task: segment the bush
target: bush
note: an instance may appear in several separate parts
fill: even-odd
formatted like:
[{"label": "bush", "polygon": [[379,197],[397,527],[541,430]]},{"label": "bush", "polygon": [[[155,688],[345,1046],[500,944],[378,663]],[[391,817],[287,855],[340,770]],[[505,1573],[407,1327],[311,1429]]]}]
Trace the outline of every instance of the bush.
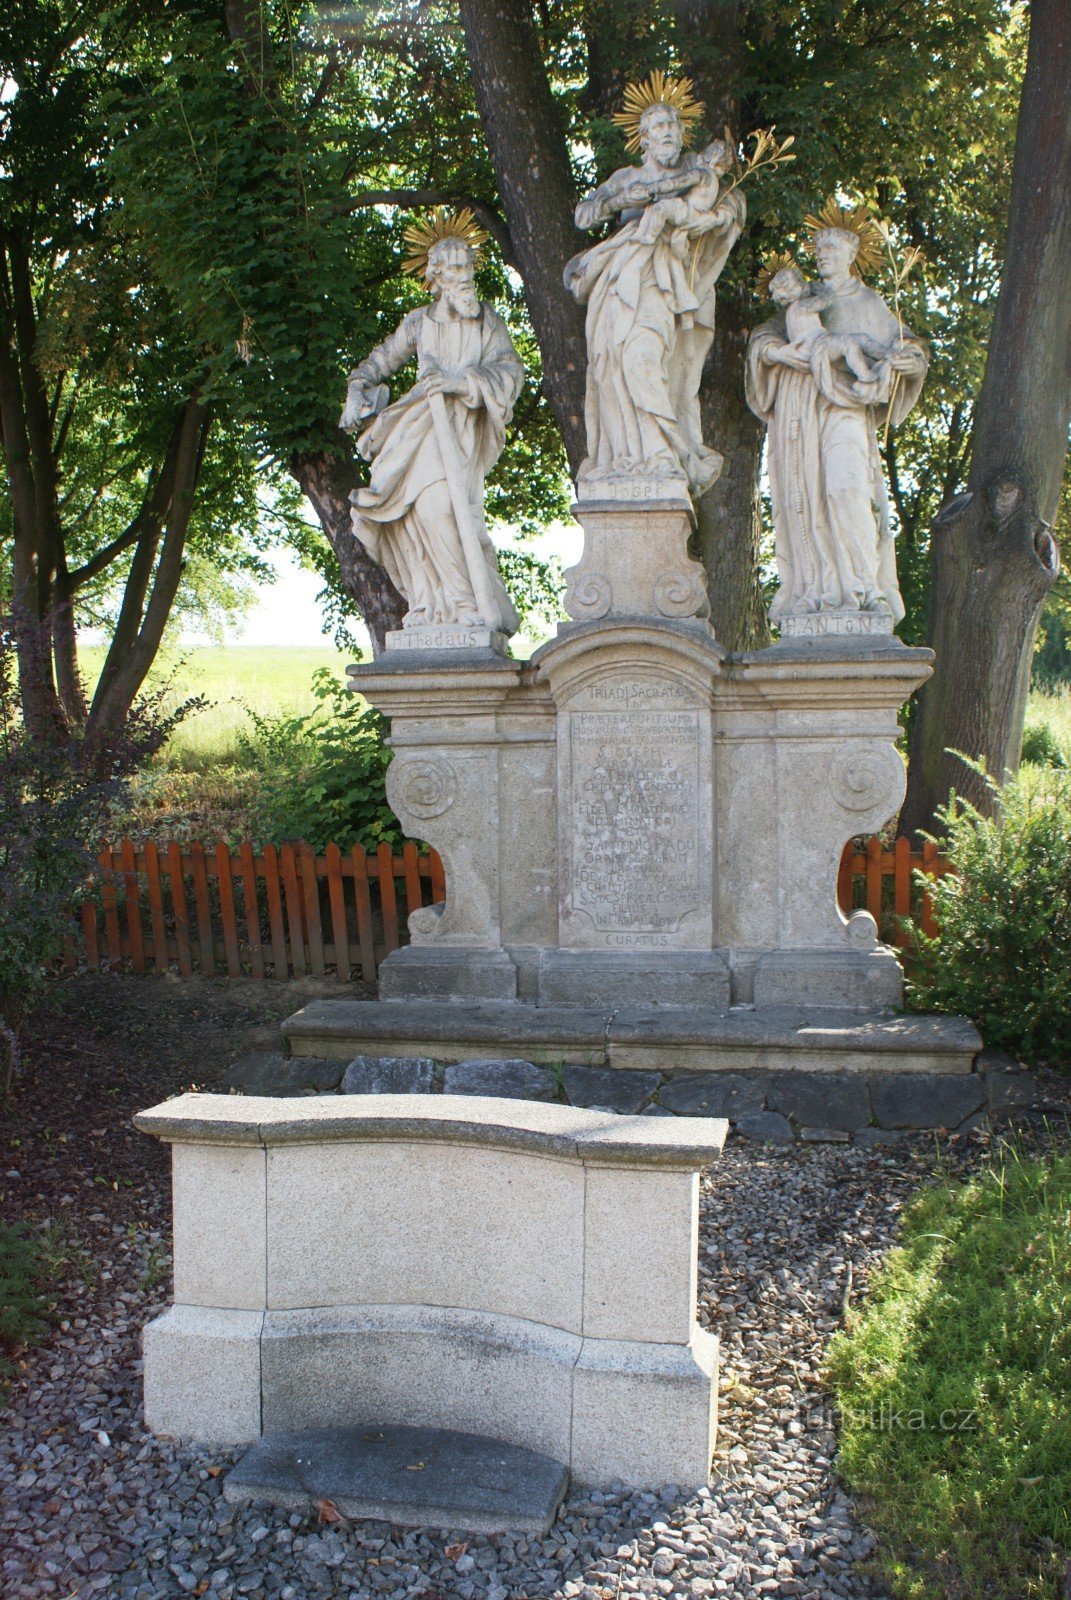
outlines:
[{"label": "bush", "polygon": [[328,669],[320,669],[314,674],[313,691],[320,704],[313,714],[267,718],[251,712],[254,732],[240,737],[241,754],[258,775],[258,790],[251,803],[250,821],[256,844],[304,840],[320,853],[332,841],[345,850],[357,843],[371,850],[384,841],[399,847],[406,835],[385,798],[385,775],[392,755],[385,742],[386,720],[345,689]]},{"label": "bush", "polygon": [[177,724],[201,703],[193,700],[164,717],[158,695],[134,708],[122,733],[90,745],[77,730],[54,729],[33,738],[23,723],[16,681],[16,652],[23,633],[40,626],[0,618],[0,1064],[0,1093],[8,1093],[18,1061],[20,1031],[29,1012],[41,996],[48,968],[60,956],[74,906],[90,884],[94,852],[106,828],[112,808],[122,796],[133,773],[160,749]]},{"label": "bush", "polygon": [[1062,1600],[1071,1543],[1071,1278],[1071,1156],[1028,1162],[1011,1151],[1000,1164],[963,1185],[942,1184],[923,1193],[904,1216],[901,1247],[891,1253],[872,1281],[867,1306],[831,1344],[827,1371],[841,1416],[837,1470],[852,1489],[867,1496],[865,1515],[881,1536],[875,1562],[895,1595],[912,1597],[986,1596],[993,1600]]},{"label": "bush", "polygon": [[46,1324],[47,1305],[41,1287],[49,1275],[41,1257],[38,1243],[23,1226],[0,1223],[0,1381],[10,1378],[15,1370],[14,1360],[19,1350],[43,1332]]},{"label": "bush", "polygon": [[917,957],[909,973],[909,994],[916,1009],[965,1014],[975,1022],[988,1044],[1005,1048],[1031,1064],[1071,1068],[1071,773],[1044,768],[1025,771],[993,791],[1000,801],[993,816],[986,816],[956,797],[938,815],[953,872],[929,886],[939,932],[934,939],[918,936]]},{"label": "bush", "polygon": [[1022,761],[1028,764],[1060,768],[1067,768],[1069,764],[1066,752],[1060,740],[1050,725],[1046,722],[1028,723],[1024,730],[1022,746]]}]

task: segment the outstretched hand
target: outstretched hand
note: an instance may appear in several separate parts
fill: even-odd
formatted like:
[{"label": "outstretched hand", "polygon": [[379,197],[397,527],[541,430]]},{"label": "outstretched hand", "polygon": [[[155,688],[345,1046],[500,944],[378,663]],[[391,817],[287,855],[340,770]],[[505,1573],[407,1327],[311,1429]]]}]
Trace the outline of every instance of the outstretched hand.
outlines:
[{"label": "outstretched hand", "polygon": [[462,394],[467,392],[467,381],[465,377],[453,376],[443,371],[436,370],[428,373],[419,380],[419,388],[425,396],[448,394]]}]

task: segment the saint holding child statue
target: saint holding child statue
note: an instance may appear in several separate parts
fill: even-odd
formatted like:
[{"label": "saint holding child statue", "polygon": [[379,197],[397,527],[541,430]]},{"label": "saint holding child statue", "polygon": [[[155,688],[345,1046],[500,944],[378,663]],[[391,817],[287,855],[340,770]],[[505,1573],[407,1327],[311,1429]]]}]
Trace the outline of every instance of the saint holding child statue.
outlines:
[{"label": "saint holding child statue", "polygon": [[780,586],[769,614],[785,636],[830,633],[890,633],[903,616],[887,496],[877,440],[878,427],[903,422],[917,401],[928,369],[928,349],[860,278],[880,260],[882,235],[866,208],[846,209],[829,201],[818,217],[809,218],[820,282],[809,284],[786,256],[769,262],[763,282],[780,313],[753,332],[748,347],[746,386],[750,409],[769,426],[767,455]]}]

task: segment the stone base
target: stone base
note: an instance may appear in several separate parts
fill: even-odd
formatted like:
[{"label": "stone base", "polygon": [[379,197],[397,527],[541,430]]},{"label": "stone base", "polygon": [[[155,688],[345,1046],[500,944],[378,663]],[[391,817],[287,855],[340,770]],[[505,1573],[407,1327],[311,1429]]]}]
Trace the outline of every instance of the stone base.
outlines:
[{"label": "stone base", "polygon": [[651,1006],[705,1006],[715,1010],[728,1009],[730,998],[730,972],[720,952],[654,952],[645,950],[609,952],[555,950],[544,953],[539,976],[539,1004],[634,1005],[638,996],[649,996]]},{"label": "stone base", "polygon": [[867,951],[792,950],[773,952],[760,957],[754,970],[753,1001],[757,1009],[793,1006],[807,1007],[856,1008],[870,1012],[899,1008],[903,1000],[903,975],[899,961],[890,948],[877,946]]},{"label": "stone base", "polygon": [[386,632],[385,649],[391,651],[490,650],[505,657],[508,651],[508,636],[504,633],[482,625],[444,625],[416,626]]},{"label": "stone base", "polygon": [[965,1018],[871,1015],[855,1010],[669,1007],[640,1009],[488,1003],[316,1000],[282,1025],[292,1054],[351,1059],[356,1055],[429,1056],[443,1062],[498,1055],[551,1064],[564,1063],[671,1072],[760,1071],[958,1074],[970,1072],[982,1040]]},{"label": "stone base", "polygon": [[834,637],[852,637],[866,640],[882,636],[891,636],[894,632],[894,622],[890,613],[846,608],[828,611],[788,613],[774,620],[782,639],[809,639],[822,640]]},{"label": "stone base", "polygon": [[504,951],[483,951],[467,948],[409,945],[394,951],[379,968],[379,991],[385,1000],[468,999],[512,1000],[517,995],[517,969]]},{"label": "stone base", "polygon": [[549,1531],[568,1484],[569,1472],[561,1462],[525,1449],[465,1433],[424,1428],[385,1426],[296,1432],[266,1436],[255,1444],[226,1478],[223,1498],[232,1505],[270,1504],[292,1511],[312,1511],[320,1500],[330,1500],[346,1518],[378,1520],[405,1527],[449,1528],[479,1534],[509,1533],[542,1537]]}]

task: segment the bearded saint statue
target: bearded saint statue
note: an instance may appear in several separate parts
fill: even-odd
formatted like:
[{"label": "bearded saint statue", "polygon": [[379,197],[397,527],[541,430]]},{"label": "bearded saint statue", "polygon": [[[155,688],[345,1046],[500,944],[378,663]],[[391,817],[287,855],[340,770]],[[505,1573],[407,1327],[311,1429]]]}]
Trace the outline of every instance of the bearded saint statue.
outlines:
[{"label": "bearded saint statue", "polygon": [[[483,513],[484,478],[503,450],[506,429],[523,382],[523,368],[502,318],[477,296],[473,274],[485,236],[467,209],[455,215],[437,206],[428,222],[405,232],[411,251],[405,269],[423,276],[433,299],[409,313],[391,336],[373,350],[351,373],[341,428],[352,432],[373,416],[357,442],[361,455],[372,464],[370,484],[351,493],[353,532],[371,557],[383,566],[408,605],[402,630],[431,626],[483,627],[510,636],[520,624],[502,581]],[[392,405],[385,381],[416,357],[417,383]]]},{"label": "bearded saint statue", "polygon": [[577,479],[593,495],[630,494],[629,478],[661,479],[698,498],[713,484],[721,470],[722,456],[703,445],[698,395],[703,365],[714,338],[715,284],[746,219],[746,204],[738,186],[724,180],[736,158],[732,145],[719,139],[697,154],[684,149],[704,108],[691,96],[692,82],[656,72],[644,84],[628,86],[624,110],[613,119],[629,133],[627,149],[643,151],[642,164],[619,169],[577,205],[576,226],[589,231],[611,222],[610,235],[570,261],[565,270],[566,287],[587,310],[586,458]]},{"label": "bearded saint statue", "polygon": [[866,615],[874,631],[890,631],[904,617],[887,494],[878,443],[878,429],[904,421],[919,397],[929,364],[928,348],[861,278],[880,259],[881,235],[865,207],[845,208],[830,200],[818,216],[806,218],[813,242],[819,282],[807,282],[785,255],[767,264],[767,287],[780,313],[753,331],[749,340],[745,383],[749,407],[769,428],[767,453],[779,586],[769,616],[787,635],[819,633],[839,616]]}]

